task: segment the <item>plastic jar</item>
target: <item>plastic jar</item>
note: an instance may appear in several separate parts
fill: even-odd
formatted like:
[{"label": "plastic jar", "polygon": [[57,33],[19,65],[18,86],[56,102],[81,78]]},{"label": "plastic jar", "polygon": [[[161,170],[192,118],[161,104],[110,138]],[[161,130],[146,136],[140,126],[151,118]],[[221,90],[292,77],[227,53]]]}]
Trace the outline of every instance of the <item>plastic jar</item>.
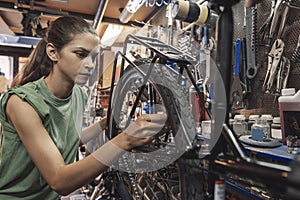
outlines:
[{"label": "plastic jar", "polygon": [[235,115],[233,125],[232,124],[233,128],[233,129],[237,136],[247,135],[246,134],[248,129],[247,124],[247,122],[245,120],[245,116],[243,115]]},{"label": "plastic jar", "polygon": [[265,121],[268,126],[268,128],[266,127],[265,135],[265,139],[270,139],[271,135],[271,125],[273,122],[273,116],[268,114],[264,114],[260,117],[263,121],[264,123]]},{"label": "plastic jar", "polygon": [[296,94],[295,92],[295,88],[289,88],[285,89],[282,89],[282,96],[280,96],[278,100],[279,106],[280,117],[282,128],[282,139],[284,144],[286,144],[286,137],[289,135],[296,135],[299,139],[300,137],[300,89]]},{"label": "plastic jar", "polygon": [[282,140],[282,133],[281,128],[280,117],[274,117],[273,120],[273,122],[271,126],[271,137],[279,140]]},{"label": "plastic jar", "polygon": [[270,128],[265,119],[260,118],[258,119],[257,119],[255,123],[252,125],[251,130],[252,139],[258,141],[265,141],[269,137],[268,135],[270,130],[268,129]]},{"label": "plastic jar", "polygon": [[248,130],[251,135],[251,128],[253,124],[255,124],[256,121],[260,118],[259,115],[249,115],[248,122]]},{"label": "plastic jar", "polygon": [[271,125],[273,121],[273,116],[269,114],[263,114],[262,113],[261,118],[266,120],[269,125]]},{"label": "plastic jar", "polygon": [[233,128],[234,119],[230,118],[229,121],[229,126],[232,130]]}]

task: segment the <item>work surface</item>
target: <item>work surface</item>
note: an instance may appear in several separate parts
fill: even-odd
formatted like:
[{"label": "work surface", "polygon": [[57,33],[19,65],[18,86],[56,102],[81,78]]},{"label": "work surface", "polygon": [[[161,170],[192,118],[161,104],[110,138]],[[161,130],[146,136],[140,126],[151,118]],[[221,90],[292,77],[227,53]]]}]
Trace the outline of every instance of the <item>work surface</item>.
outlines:
[{"label": "work surface", "polygon": [[[279,161],[285,162],[289,162],[293,161],[295,155],[287,153],[287,146],[282,144],[281,146],[273,148],[263,148],[259,147],[245,146],[247,152],[253,155],[254,155],[267,158],[272,159]],[[298,154],[300,154],[300,146],[298,149]]]}]

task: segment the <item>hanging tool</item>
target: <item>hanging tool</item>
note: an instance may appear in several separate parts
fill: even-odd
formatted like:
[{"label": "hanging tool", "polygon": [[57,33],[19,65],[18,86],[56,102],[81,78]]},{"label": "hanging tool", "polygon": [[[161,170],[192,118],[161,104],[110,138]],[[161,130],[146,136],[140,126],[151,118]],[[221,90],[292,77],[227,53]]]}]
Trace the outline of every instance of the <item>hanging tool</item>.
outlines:
[{"label": "hanging tool", "polygon": [[247,50],[246,42],[246,38],[242,38],[241,45],[241,61],[242,59],[240,74],[241,72],[241,76],[240,77],[243,88],[243,93],[244,95],[251,92],[252,89],[251,88],[250,80],[247,76],[247,58],[246,54]]},{"label": "hanging tool", "polygon": [[[271,10],[269,15],[267,19],[258,32],[259,35],[261,35],[261,43],[265,43],[267,46],[269,43],[269,35],[270,25],[271,25],[274,13],[276,2],[275,0],[272,0]],[[269,47],[268,50],[269,52]]]},{"label": "hanging tool", "polygon": [[245,9],[245,18],[246,34],[246,38],[247,52],[246,50],[247,56],[247,67],[246,74],[248,79],[252,79],[256,76],[257,70],[257,6],[254,7],[246,8]]},{"label": "hanging tool", "polygon": [[[281,36],[282,32],[285,25],[288,14],[289,8],[285,3],[286,3],[285,0],[277,0],[274,10],[274,13],[270,27],[269,36],[269,38],[272,42],[272,39],[277,39],[282,37]],[[277,30],[276,30],[278,26],[279,19],[281,19],[280,22],[278,30]],[[275,38],[276,32],[277,31],[277,35],[276,38]]]},{"label": "hanging tool", "polygon": [[274,82],[278,69],[279,65],[281,61],[282,54],[284,49],[284,43],[281,39],[277,39],[274,43],[268,56],[268,64],[267,71],[263,85],[263,91],[267,92],[265,93],[270,93],[270,91]]},{"label": "hanging tool", "polygon": [[249,93],[251,93],[252,90],[251,85],[251,81],[247,76],[247,66],[246,49],[246,38],[242,38],[241,45],[241,63],[240,78],[243,90],[243,105],[246,109],[248,106],[248,101],[247,97]]},{"label": "hanging tool", "polygon": [[210,58],[211,50],[212,50],[214,45],[213,44],[213,40],[209,38],[208,33],[208,28],[209,27],[205,26],[203,28],[203,36],[201,45],[203,49],[206,56],[205,61],[206,59],[205,76],[203,83],[203,91],[206,96],[210,96],[209,95],[206,88],[207,88],[207,84],[209,80],[210,76],[210,70],[211,70],[210,66],[210,62],[211,56]]},{"label": "hanging tool", "polygon": [[276,85],[275,96],[280,96],[281,92],[281,90],[287,86],[287,81],[289,76],[290,70],[290,62],[288,58],[284,57],[282,57],[282,63],[281,61],[280,66],[277,75],[277,81]]},{"label": "hanging tool", "polygon": [[231,88],[231,94],[230,96],[232,105],[232,109],[237,109],[242,108],[243,96],[243,92],[240,77],[240,65],[241,59],[240,55],[241,49],[241,39],[237,39],[235,45],[235,58],[234,73],[233,82]]}]

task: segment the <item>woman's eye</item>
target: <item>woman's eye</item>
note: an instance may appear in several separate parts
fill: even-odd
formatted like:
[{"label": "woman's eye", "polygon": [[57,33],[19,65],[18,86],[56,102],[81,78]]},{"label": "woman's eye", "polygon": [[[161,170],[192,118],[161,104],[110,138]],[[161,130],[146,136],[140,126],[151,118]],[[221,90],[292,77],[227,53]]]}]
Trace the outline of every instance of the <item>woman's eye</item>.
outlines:
[{"label": "woman's eye", "polygon": [[80,58],[84,58],[88,55],[86,53],[80,52],[75,52],[76,56],[78,56]]}]

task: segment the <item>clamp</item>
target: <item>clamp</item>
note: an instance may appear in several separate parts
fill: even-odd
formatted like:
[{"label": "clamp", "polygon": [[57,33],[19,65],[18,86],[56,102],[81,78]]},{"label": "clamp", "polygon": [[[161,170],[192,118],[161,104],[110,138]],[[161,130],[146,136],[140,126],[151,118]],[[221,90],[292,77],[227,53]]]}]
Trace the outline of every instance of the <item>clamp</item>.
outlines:
[{"label": "clamp", "polygon": [[282,59],[282,55],[284,48],[285,44],[284,43],[281,39],[276,39],[268,55],[268,64],[267,71],[263,85],[263,91],[267,92],[265,93],[270,93],[270,91],[274,82],[277,73],[280,67],[280,63]]}]

